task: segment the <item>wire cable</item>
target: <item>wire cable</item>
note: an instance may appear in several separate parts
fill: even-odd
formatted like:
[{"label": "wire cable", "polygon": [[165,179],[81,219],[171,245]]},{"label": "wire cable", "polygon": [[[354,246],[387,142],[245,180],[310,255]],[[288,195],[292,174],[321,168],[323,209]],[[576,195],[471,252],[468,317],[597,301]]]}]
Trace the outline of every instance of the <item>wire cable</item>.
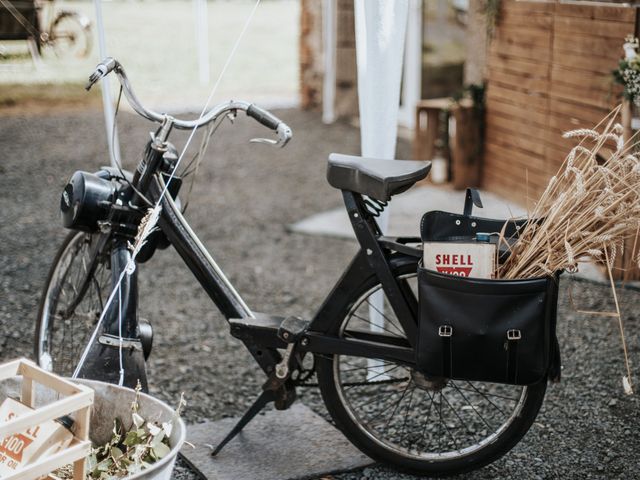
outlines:
[{"label": "wire cable", "polygon": [[[131,274],[135,269],[135,259],[140,248],[140,244],[146,240],[146,235],[139,235],[135,243],[132,254],[120,275],[106,303],[89,341],[84,350],[77,366],[71,378],[77,378],[86,360],[90,350],[99,332],[109,307],[113,301],[116,293],[120,288],[122,282],[126,274]],[[221,80],[225,73],[241,41],[244,36],[261,0],[257,0],[247,19],[213,87],[201,112],[198,121],[204,116]],[[157,223],[158,215],[161,203],[173,178],[198,128],[196,125],[192,130],[178,159],[172,170],[170,175],[154,207],[148,210],[149,217],[154,217]],[[148,233],[152,231],[155,225],[145,225],[145,229]],[[120,350],[122,353],[122,346]]]}]

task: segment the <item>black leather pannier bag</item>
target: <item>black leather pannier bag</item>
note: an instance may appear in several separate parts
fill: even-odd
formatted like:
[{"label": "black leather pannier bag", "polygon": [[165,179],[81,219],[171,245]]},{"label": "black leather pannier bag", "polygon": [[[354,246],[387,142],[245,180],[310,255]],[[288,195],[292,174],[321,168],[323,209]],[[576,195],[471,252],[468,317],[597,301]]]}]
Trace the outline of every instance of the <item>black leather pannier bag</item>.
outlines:
[{"label": "black leather pannier bag", "polygon": [[[517,280],[502,280],[467,278],[444,274],[419,267],[418,276],[419,302],[419,322],[416,358],[418,369],[429,376],[466,380],[525,385],[536,383],[548,375],[553,379],[559,379],[560,367],[559,351],[555,331],[558,290],[558,276]],[[477,232],[503,232],[515,241],[522,223],[511,222],[503,229],[505,222],[443,212],[429,212],[422,218],[421,233],[423,241],[471,241]]]}]

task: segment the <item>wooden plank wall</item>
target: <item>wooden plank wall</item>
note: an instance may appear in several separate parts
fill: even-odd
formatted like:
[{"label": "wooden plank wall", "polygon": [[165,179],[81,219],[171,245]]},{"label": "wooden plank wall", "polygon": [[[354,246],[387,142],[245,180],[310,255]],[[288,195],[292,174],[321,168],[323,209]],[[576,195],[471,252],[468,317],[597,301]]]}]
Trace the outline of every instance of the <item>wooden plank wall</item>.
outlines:
[{"label": "wooden plank wall", "polygon": [[635,9],[621,7],[583,6],[510,0],[503,0],[498,24],[489,49],[486,130],[482,186],[521,203],[532,205],[543,191],[550,177],[557,171],[573,144],[561,137],[563,131],[578,127],[593,127],[618,102],[609,77],[622,54],[622,44],[626,35],[634,33]]},{"label": "wooden plank wall", "polygon": [[322,101],[323,73],[324,69],[322,51],[322,3],[314,0],[301,0],[299,48],[300,76],[300,90],[301,108],[306,109],[316,109],[320,108]]}]

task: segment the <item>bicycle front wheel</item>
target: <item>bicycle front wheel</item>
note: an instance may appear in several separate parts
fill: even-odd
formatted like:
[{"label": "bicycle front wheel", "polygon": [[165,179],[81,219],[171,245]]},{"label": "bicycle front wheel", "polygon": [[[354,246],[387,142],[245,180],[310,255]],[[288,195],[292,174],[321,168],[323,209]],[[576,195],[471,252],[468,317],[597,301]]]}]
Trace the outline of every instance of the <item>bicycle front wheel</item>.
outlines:
[{"label": "bicycle front wheel", "polygon": [[[486,465],[508,452],[526,433],[534,421],[542,403],[546,388],[546,380],[529,387],[452,380],[427,377],[409,366],[386,360],[378,360],[346,355],[316,355],[316,366],[321,393],[328,410],[337,425],[354,445],[373,459],[419,475],[447,475],[465,472]],[[380,328],[397,343],[407,339],[377,280],[370,277],[345,304],[342,313],[329,333],[348,340],[351,332]],[[394,274],[415,294],[417,290],[416,264],[399,267]],[[379,318],[385,319],[381,326],[371,327],[372,322],[380,326]]]},{"label": "bicycle front wheel", "polygon": [[93,254],[100,235],[81,232],[71,232],[65,239],[53,262],[42,294],[36,323],[34,352],[38,363],[41,367],[65,376],[71,376],[91,336],[111,290],[111,281],[108,252],[99,252],[94,268],[90,268]]}]

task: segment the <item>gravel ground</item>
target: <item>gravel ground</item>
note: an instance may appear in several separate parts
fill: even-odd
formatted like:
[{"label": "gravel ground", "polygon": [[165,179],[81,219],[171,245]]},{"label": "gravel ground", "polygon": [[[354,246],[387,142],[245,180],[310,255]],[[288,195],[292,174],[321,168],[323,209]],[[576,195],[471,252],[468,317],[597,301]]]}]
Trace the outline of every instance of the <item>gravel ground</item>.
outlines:
[{"label": "gravel ground", "polygon": [[[317,115],[293,110],[278,112],[294,129],[295,140],[284,150],[246,144],[249,137],[265,134],[259,126],[240,118],[234,127],[224,124],[212,146],[195,185],[187,218],[251,307],[259,311],[311,316],[356,248],[352,241],[288,234],[286,225],[314,213],[340,205],[340,195],[324,181],[325,160],[329,151],[356,153],[360,144],[357,130],[345,124],[324,126]],[[638,417],[640,413],[638,396],[624,396],[620,384],[624,370],[617,324],[608,318],[577,314],[570,304],[568,292],[571,288],[574,302],[585,310],[610,310],[614,308],[608,286],[565,278],[562,289],[559,328],[564,363],[563,382],[550,386],[540,415],[528,435],[504,458],[464,478],[640,478]],[[0,190],[2,227],[0,231],[0,361],[31,353],[37,304],[50,262],[65,233],[58,220],[58,198],[63,185],[75,169],[93,170],[106,163],[102,116],[98,111],[37,116],[0,116]],[[224,320],[173,251],[160,251],[152,262],[141,266],[141,314],[151,320],[155,328],[155,345],[149,366],[150,392],[174,404],[183,390],[190,402],[184,416],[189,423],[238,415],[253,401],[262,379],[247,353],[229,335]],[[625,288],[620,293],[634,378],[640,381],[639,292]],[[120,133],[126,165],[132,166],[147,139],[148,123],[123,113]],[[332,477],[338,479],[413,479],[379,466]],[[316,391],[302,391],[302,401],[326,416]],[[179,466],[175,478],[195,478],[186,468]],[[408,153],[408,145],[400,143],[400,155]]]}]

